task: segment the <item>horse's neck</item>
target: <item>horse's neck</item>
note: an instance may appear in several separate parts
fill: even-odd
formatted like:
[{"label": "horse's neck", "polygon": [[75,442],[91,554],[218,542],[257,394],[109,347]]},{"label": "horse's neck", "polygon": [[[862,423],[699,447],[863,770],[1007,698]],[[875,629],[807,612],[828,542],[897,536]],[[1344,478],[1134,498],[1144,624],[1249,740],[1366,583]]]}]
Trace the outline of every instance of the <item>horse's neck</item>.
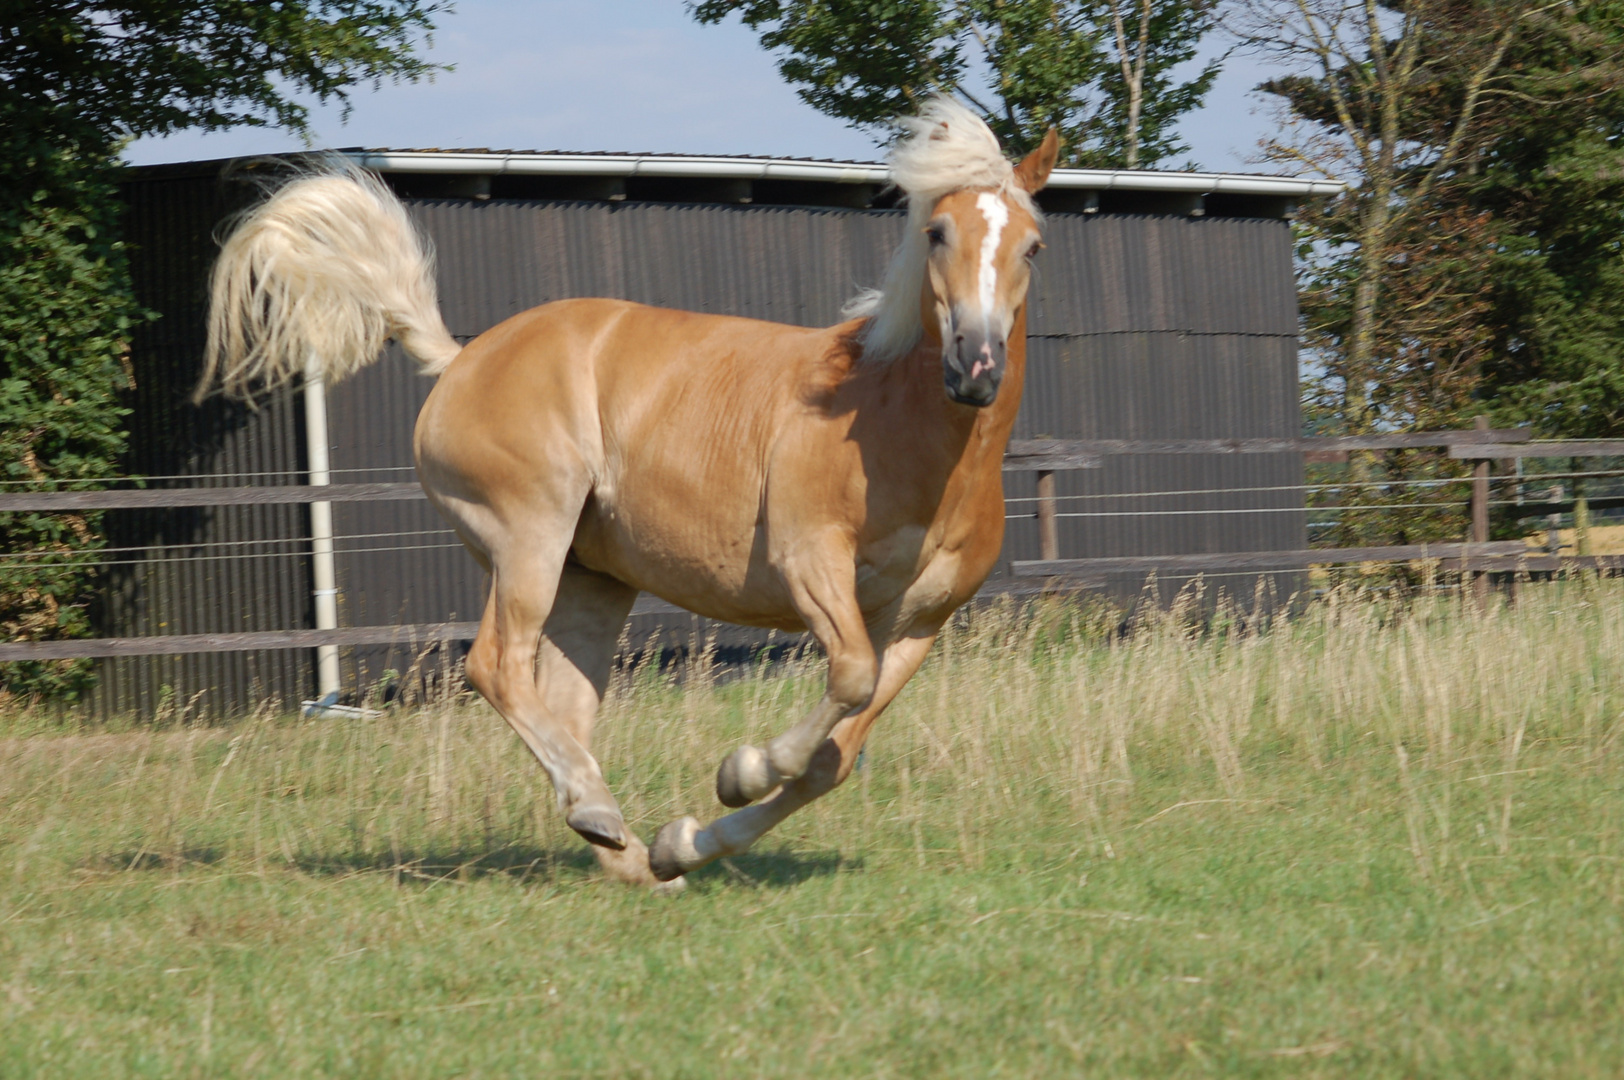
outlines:
[{"label": "horse's neck", "polygon": [[1001,483],[1002,458],[1021,403],[1026,353],[1026,323],[1024,307],[1019,311],[1007,341],[1006,368],[997,399],[991,406],[976,409],[954,403],[947,397],[942,384],[942,342],[934,330],[927,330],[911,354],[898,360],[891,374],[911,384],[903,399],[911,401],[916,424],[948,434],[947,442],[957,449],[951,462],[945,464],[951,472],[973,471],[994,473]]}]

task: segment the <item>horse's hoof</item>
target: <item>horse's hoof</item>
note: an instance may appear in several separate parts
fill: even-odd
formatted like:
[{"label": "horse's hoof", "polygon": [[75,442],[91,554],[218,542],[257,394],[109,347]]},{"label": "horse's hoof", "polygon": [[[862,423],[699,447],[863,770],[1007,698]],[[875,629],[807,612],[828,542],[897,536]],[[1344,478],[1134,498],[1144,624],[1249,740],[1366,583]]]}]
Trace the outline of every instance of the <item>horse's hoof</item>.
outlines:
[{"label": "horse's hoof", "polygon": [[619,812],[609,807],[587,805],[574,808],[567,816],[567,824],[584,839],[593,845],[623,851],[627,845],[627,840],[624,822]]},{"label": "horse's hoof", "polygon": [[660,881],[649,888],[652,894],[658,896],[678,896],[685,892],[687,885],[687,879],[682,875],[668,881]]},{"label": "horse's hoof", "polygon": [[718,800],[726,807],[737,808],[746,806],[772,791],[780,783],[780,779],[764,749],[749,745],[738,748],[721,763],[716,778],[716,792]]},{"label": "horse's hoof", "polygon": [[697,855],[693,839],[702,828],[699,821],[690,815],[667,823],[661,828],[649,850],[649,867],[655,878],[662,882],[671,883],[679,881],[688,868],[684,862],[691,862]]}]

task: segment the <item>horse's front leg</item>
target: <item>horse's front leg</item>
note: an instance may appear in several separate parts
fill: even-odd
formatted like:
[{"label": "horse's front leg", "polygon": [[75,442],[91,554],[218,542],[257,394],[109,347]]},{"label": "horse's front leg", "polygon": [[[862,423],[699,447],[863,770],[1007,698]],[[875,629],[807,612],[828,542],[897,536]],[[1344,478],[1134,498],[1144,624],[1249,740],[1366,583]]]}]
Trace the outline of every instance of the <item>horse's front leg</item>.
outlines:
[{"label": "horse's front leg", "polygon": [[[655,877],[668,881],[723,856],[740,854],[789,815],[839,785],[849,775],[877,717],[915,673],[934,642],[938,627],[933,625],[901,638],[886,648],[879,664],[879,676],[867,704],[855,713],[837,720],[832,731],[814,748],[798,778],[782,785],[769,799],[727,815],[705,826],[691,816],[672,821],[661,829],[650,851],[650,865]],[[804,719],[790,735],[808,722]]]},{"label": "horse's front leg", "polygon": [[794,606],[828,656],[827,690],[816,706],[796,724],[761,747],[740,746],[719,766],[715,788],[718,800],[727,807],[743,807],[804,775],[815,753],[840,721],[863,710],[875,694],[879,665],[856,595],[854,561],[849,550],[827,550],[833,543],[793,561],[784,572]]}]

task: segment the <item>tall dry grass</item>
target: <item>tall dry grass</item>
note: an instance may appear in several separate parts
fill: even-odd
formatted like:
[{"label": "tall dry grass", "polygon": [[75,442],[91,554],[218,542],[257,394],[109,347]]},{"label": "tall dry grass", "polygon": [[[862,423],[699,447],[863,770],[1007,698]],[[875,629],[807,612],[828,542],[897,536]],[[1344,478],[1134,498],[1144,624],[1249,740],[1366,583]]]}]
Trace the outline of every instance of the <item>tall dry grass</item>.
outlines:
[{"label": "tall dry grass", "polygon": [[[1349,760],[1388,762],[1420,875],[1448,875],[1462,828],[1507,850],[1517,832],[1518,792],[1531,746],[1556,747],[1579,760],[1601,760],[1616,744],[1624,679],[1624,583],[1590,582],[1527,590],[1522,604],[1475,610],[1449,598],[1400,605],[1350,593],[1329,595],[1294,618],[1251,624],[1226,612],[1198,619],[1199,603],[1141,616],[1124,627],[1096,610],[1057,604],[987,608],[955,624],[878,727],[864,766],[844,788],[802,813],[766,842],[851,853],[898,848],[920,860],[944,854],[976,867],[1010,843],[1107,843],[1130,827],[1137,786],[1177,773],[1179,802],[1267,803],[1270,776],[1286,762],[1343,783]],[[270,710],[223,728],[191,725],[183,715],[121,735],[81,731],[0,740],[0,826],[25,870],[32,852],[72,850],[108,865],[157,859],[293,865],[317,872],[382,869],[425,874],[497,865],[545,875],[586,863],[558,816],[545,777],[490,708],[464,693],[368,719],[295,721]],[[763,741],[812,705],[822,688],[816,657],[802,657],[738,674],[701,660],[673,673],[645,664],[616,675],[594,746],[632,824],[646,834],[679,813],[716,813],[711,784],[716,762],[742,740]]]},{"label": "tall dry grass", "polygon": [[[452,695],[364,719],[303,721],[275,711],[211,727],[178,702],[165,717],[113,732],[15,714],[0,725],[0,1075],[59,1076],[788,1075],[811,1062],[840,1075],[1614,1076],[1618,1071],[1624,854],[1617,746],[1624,695],[1624,582],[1527,587],[1516,608],[1335,593],[1288,620],[1252,621],[1198,603],[1132,620],[1064,604],[982,610],[953,628],[877,729],[865,765],[841,789],[788,820],[750,855],[701,871],[679,903],[595,882],[595,862],[559,819],[545,777],[502,722],[474,697]],[[673,672],[647,664],[620,673],[605,708],[597,747],[634,826],[646,836],[676,813],[714,813],[713,767],[734,745],[779,731],[821,693],[821,664],[808,656],[740,673],[701,660]]]}]

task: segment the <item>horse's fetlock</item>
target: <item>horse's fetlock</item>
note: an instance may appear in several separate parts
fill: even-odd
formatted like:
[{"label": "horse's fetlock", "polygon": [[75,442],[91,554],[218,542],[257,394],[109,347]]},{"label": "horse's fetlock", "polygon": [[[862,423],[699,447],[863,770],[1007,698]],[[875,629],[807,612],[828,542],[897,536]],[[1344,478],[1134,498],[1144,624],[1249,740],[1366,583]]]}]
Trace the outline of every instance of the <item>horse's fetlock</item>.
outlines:
[{"label": "horse's fetlock", "polygon": [[834,789],[841,781],[842,752],[835,742],[828,740],[815,752],[799,779],[800,786],[809,793],[820,795]]},{"label": "horse's fetlock", "polygon": [[799,778],[804,772],[806,765],[806,753],[797,751],[791,737],[787,735],[773,740],[767,746],[767,761],[776,782],[774,786],[780,783]]},{"label": "horse's fetlock", "polygon": [[718,799],[723,805],[732,808],[742,807],[764,796],[782,783],[785,777],[776,767],[768,752],[754,746],[747,745],[740,747],[727,757],[719,768],[716,780],[716,791]]}]

